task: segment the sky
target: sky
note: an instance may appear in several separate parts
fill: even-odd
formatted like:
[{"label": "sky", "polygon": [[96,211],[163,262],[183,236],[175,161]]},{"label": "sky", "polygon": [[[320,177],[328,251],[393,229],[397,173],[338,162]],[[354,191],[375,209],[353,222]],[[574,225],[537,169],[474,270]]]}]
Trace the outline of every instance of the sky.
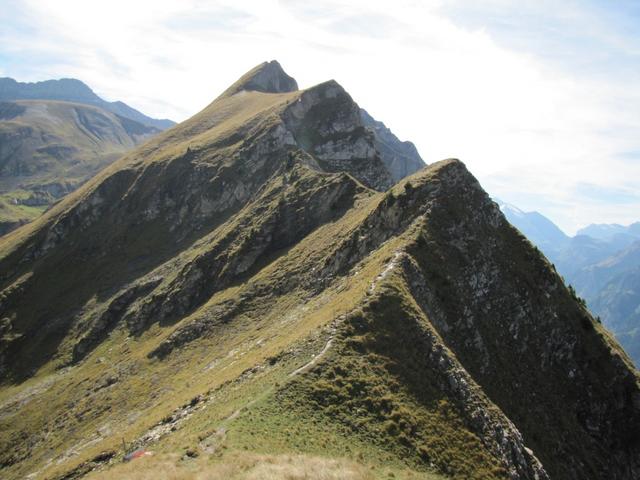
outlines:
[{"label": "sky", "polygon": [[427,163],[450,157],[460,158],[491,195],[525,210],[538,210],[570,234],[590,223],[632,223],[640,218],[640,1],[551,0],[402,0],[386,1],[208,0],[99,1],[77,0],[0,0],[0,74],[25,82],[68,77],[81,79],[107,100],[121,100],[151,116],[182,121],[202,109],[246,71],[263,61],[277,59],[303,89],[329,79],[336,79],[360,105],[403,140],[412,140]]}]

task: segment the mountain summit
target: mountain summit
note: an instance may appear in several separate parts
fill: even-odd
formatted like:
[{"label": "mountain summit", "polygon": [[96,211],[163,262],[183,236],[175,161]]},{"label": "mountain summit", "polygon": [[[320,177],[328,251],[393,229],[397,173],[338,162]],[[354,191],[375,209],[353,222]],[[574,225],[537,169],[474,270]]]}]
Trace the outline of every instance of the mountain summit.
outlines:
[{"label": "mountain summit", "polygon": [[[430,165],[395,183],[379,148],[380,132],[365,126],[359,105],[333,80],[300,91],[282,84],[278,65],[263,64],[250,72],[198,114],[131,151],[33,222],[0,239],[0,403],[0,466],[2,478],[126,478],[174,470],[216,478],[314,477],[320,470],[335,478],[368,479],[375,475],[425,479],[628,480],[640,477],[640,378],[622,349],[588,312],[541,254],[511,225],[461,161],[452,158]],[[151,449],[155,456],[122,463]]]},{"label": "mountain summit", "polygon": [[297,82],[284,71],[281,66],[275,59],[269,62],[264,62],[248,72],[244,75],[225,92],[226,95],[232,95],[242,90],[249,91],[255,91],[267,93],[286,93],[298,90]]}]

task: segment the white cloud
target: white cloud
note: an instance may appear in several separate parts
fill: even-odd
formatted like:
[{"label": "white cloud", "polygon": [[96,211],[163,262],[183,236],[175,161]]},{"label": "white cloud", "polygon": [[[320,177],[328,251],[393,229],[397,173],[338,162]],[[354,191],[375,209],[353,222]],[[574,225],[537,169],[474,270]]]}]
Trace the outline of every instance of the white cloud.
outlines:
[{"label": "white cloud", "polygon": [[[81,78],[107,99],[121,99],[148,114],[182,120],[201,109],[245,71],[261,61],[277,58],[303,88],[334,77],[374,116],[384,121],[402,138],[414,140],[427,162],[453,156],[463,159],[491,194],[527,209],[539,209],[570,232],[589,222],[628,222],[639,219],[640,201],[613,202],[607,197],[592,200],[579,185],[595,185],[603,191],[640,192],[639,158],[621,157],[622,152],[640,151],[640,87],[601,74],[586,78],[543,58],[535,51],[512,50],[496,39],[491,29],[454,23],[441,2],[399,2],[367,1],[338,2],[173,0],[90,2],[75,0],[26,0],[22,19],[37,31],[1,36],[0,52],[46,55],[49,61],[27,71],[28,81],[63,76]],[[607,34],[599,24],[597,34],[624,49],[625,54],[639,50],[637,45]],[[562,18],[593,21],[565,12]]]}]

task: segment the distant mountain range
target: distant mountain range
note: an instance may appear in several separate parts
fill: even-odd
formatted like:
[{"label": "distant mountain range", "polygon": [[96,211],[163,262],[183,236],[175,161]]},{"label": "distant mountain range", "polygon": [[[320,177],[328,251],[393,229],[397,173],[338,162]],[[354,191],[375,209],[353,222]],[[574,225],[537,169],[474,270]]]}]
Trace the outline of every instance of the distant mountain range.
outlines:
[{"label": "distant mountain range", "polygon": [[582,229],[578,230],[577,235],[586,235],[598,239],[610,241],[618,237],[627,238],[636,238],[640,237],[640,222],[636,222],[628,226],[624,226],[617,224],[592,224]]},{"label": "distant mountain range", "polygon": [[90,178],[130,149],[174,124],[171,120],[152,119],[122,102],[108,102],[100,98],[83,82],[73,79],[50,80],[36,83],[22,83],[9,78],[0,78],[0,236],[36,218],[54,203]]},{"label": "distant mountain range", "polygon": [[148,116],[120,101],[108,102],[96,95],[90,87],[80,80],[67,78],[30,83],[19,82],[11,78],[5,77],[0,79],[0,101],[7,101],[33,99],[42,100],[58,100],[97,106],[118,115],[135,121],[144,125],[151,126],[160,130],[164,130],[172,126],[176,123],[167,119],[155,119]]},{"label": "distant mountain range", "polygon": [[130,149],[161,131],[157,128],[143,124],[92,105],[50,100],[21,100],[9,102],[0,102],[0,236],[36,218],[53,203],[75,189]]},{"label": "distant mountain range", "polygon": [[574,287],[578,295],[584,298],[592,312],[600,317],[606,326],[613,332],[637,365],[640,365],[640,221],[627,226],[615,224],[593,224],[579,230],[574,238],[567,236],[550,220],[538,212],[525,212],[516,207],[497,200],[500,208],[510,222],[515,226],[534,244],[538,246],[564,277],[566,281]]}]

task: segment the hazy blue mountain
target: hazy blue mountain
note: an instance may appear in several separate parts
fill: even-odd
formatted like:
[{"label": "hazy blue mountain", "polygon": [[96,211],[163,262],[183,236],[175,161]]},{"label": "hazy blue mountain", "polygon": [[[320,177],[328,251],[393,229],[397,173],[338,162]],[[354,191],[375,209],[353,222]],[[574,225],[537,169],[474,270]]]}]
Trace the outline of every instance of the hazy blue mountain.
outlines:
[{"label": "hazy blue mountain", "polygon": [[520,230],[530,241],[536,245],[550,258],[554,261],[563,250],[567,247],[571,240],[559,227],[546,217],[536,211],[526,212],[513,205],[495,199],[501,210],[510,223]]},{"label": "hazy blue mountain", "polygon": [[572,279],[575,283],[578,293],[587,298],[595,298],[606,285],[616,277],[640,265],[640,239],[623,250],[617,252],[598,262],[590,264],[581,268],[573,275]]},{"label": "hazy blue mountain", "polygon": [[558,252],[552,255],[548,255],[561,273],[573,285],[575,281],[574,276],[582,269],[600,262],[617,253],[622,248],[615,243],[593,238],[586,235],[576,235],[575,237],[571,237],[568,244]]},{"label": "hazy blue mountain", "polygon": [[611,245],[616,251],[623,249],[640,239],[640,221],[628,226],[624,226],[617,224],[592,224],[578,231],[576,235],[588,235],[589,237],[604,241]]},{"label": "hazy blue mountain", "polygon": [[40,100],[57,100],[94,105],[105,109],[111,112],[134,121],[163,130],[175,125],[173,121],[166,119],[155,119],[148,116],[120,101],[110,102],[106,101],[95,94],[92,89],[80,80],[67,78],[56,80],[49,80],[31,83],[17,81],[12,78],[0,78],[0,101],[27,100],[35,99]]},{"label": "hazy blue mountain", "polygon": [[619,224],[592,224],[577,231],[577,235],[587,235],[594,238],[605,240],[612,240],[620,236],[624,237],[629,236],[640,240],[640,222],[636,222],[628,226],[624,226]]},{"label": "hazy blue mountain", "polygon": [[[584,297],[591,311],[600,317],[609,330],[613,332],[637,365],[640,364],[640,239],[626,248],[596,263],[579,268],[569,277],[570,281],[575,287],[579,296]],[[584,236],[579,236],[584,238],[591,238]]]}]

